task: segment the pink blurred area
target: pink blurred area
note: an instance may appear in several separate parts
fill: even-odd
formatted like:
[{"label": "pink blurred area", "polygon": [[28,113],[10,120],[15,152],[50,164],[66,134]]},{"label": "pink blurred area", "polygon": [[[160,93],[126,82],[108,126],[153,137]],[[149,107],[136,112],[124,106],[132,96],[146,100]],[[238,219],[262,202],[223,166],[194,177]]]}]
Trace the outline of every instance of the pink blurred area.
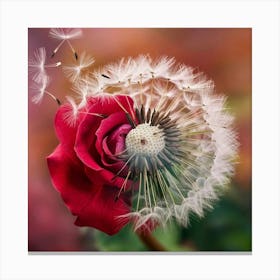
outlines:
[{"label": "pink blurred area", "polygon": [[[228,105],[230,112],[236,116],[236,128],[239,134],[240,146],[239,161],[234,179],[239,188],[251,189],[251,144],[252,140],[251,129],[251,68],[252,64],[251,55],[251,29],[245,28],[171,28],[141,29],[129,28],[84,28],[82,38],[71,41],[78,54],[84,51],[95,58],[95,68],[123,57],[147,54],[155,58],[166,55],[174,58],[179,62],[192,66],[203,72],[215,82],[217,92],[228,96]],[[29,89],[29,195],[28,199],[29,209],[28,229],[29,243],[29,251],[68,251],[87,250],[80,233],[79,228],[74,225],[75,218],[66,208],[59,195],[52,186],[46,163],[46,158],[54,149],[58,143],[53,126],[53,120],[58,105],[46,95],[39,106],[31,102],[33,92]],[[30,28],[28,32],[28,53],[30,58],[38,47],[45,47],[47,52],[47,63],[60,61],[65,65],[75,62],[72,52],[67,44],[62,45],[55,57],[51,58],[52,52],[59,42],[49,37],[49,28]],[[47,73],[53,78],[48,90],[55,95],[63,102],[67,96],[74,95],[70,84],[64,76],[60,68],[55,68]],[[29,75],[29,82],[31,85],[31,75]]]}]

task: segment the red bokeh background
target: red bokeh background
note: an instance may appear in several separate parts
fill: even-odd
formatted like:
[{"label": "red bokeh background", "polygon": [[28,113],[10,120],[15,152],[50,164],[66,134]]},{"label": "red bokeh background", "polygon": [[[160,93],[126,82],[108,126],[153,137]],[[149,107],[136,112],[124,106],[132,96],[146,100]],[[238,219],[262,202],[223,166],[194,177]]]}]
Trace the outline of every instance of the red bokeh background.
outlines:
[{"label": "red bokeh background", "polygon": [[[251,133],[252,49],[251,29],[245,28],[153,28],[149,29],[121,28],[84,28],[82,38],[71,41],[78,54],[84,51],[94,57],[96,61],[94,67],[100,66],[127,56],[136,56],[140,54],[148,54],[156,58],[164,55],[175,57],[177,61],[192,66],[203,72],[215,82],[217,92],[228,96],[228,108],[236,116],[236,128],[238,132],[240,143],[239,161],[233,181],[237,187],[251,191],[251,147],[252,137]],[[46,156],[50,154],[58,143],[53,126],[53,119],[58,106],[52,99],[45,97],[41,104],[37,105],[31,102],[33,92],[29,90],[29,104],[28,113],[29,126],[28,130],[29,148],[28,234],[30,251],[69,251],[88,250],[92,249],[78,228],[73,223],[75,219],[66,208],[59,195],[52,186],[46,163]],[[36,48],[45,47],[47,52],[47,62],[60,61],[65,65],[75,62],[70,49],[67,44],[63,45],[54,58],[50,58],[53,49],[57,46],[58,42],[50,38],[48,28],[30,28],[28,32],[28,53],[31,58]],[[67,95],[73,95],[70,84],[62,73],[61,69],[57,68],[48,72],[53,79],[48,90],[64,101]],[[31,86],[31,74],[28,82]]]}]

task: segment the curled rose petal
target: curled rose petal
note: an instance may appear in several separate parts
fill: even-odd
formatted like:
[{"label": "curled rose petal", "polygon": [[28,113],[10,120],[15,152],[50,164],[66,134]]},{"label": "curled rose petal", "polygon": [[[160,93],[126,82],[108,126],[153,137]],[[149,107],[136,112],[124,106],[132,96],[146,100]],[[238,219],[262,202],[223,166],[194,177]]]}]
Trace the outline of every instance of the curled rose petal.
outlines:
[{"label": "curled rose petal", "polygon": [[[100,161],[100,151],[97,151],[93,144],[96,142],[96,135],[95,133],[100,126],[102,122],[102,118],[98,116],[91,114],[98,114],[102,115],[109,116],[114,113],[121,112],[125,117],[125,114],[122,109],[119,105],[114,98],[106,98],[105,101],[101,98],[97,99],[89,109],[85,117],[81,122],[78,128],[76,137],[75,150],[77,155],[83,163],[93,170],[100,171],[104,169]],[[130,110],[131,98],[127,102],[128,99],[122,96],[117,97],[118,101],[123,103],[123,107],[127,110]],[[117,117],[113,121],[118,122]],[[125,123],[129,122],[125,118]]]},{"label": "curled rose petal", "polygon": [[123,112],[118,112],[111,115],[107,118],[102,121],[96,133],[97,138],[95,145],[96,149],[100,155],[102,163],[110,169],[114,174],[123,167],[124,163],[120,161],[116,161],[116,157],[114,156],[122,152],[125,148],[125,137],[132,128],[127,122],[127,118]]}]

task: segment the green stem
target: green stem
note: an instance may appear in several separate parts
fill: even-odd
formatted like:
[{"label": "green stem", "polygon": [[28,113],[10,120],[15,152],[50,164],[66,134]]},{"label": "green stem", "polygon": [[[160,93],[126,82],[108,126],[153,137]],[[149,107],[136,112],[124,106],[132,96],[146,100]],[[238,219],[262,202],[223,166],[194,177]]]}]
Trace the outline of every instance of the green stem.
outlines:
[{"label": "green stem", "polygon": [[147,233],[137,232],[137,234],[139,238],[150,250],[151,251],[167,251],[167,249],[154,237],[151,233]]}]

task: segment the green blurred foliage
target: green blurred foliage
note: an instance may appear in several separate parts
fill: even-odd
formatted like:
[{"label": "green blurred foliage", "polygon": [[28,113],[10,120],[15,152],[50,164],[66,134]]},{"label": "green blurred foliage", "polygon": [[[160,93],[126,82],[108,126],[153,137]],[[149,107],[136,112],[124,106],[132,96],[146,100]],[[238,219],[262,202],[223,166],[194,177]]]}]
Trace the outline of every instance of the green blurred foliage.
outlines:
[{"label": "green blurred foliage", "polygon": [[203,251],[251,251],[251,193],[245,190],[233,187],[214,207],[213,211],[207,213],[205,217],[199,220],[194,218],[193,219],[189,228],[181,231],[181,236],[182,240],[189,240],[193,242],[194,246],[194,250]]},{"label": "green blurred foliage", "polygon": [[[179,227],[175,222],[170,223],[166,229],[159,228],[152,234],[170,251],[251,251],[251,192],[245,189],[241,189],[233,185],[227,192],[214,206],[213,210],[207,212],[204,218],[192,217],[188,228]],[[105,251],[149,251],[134,232],[129,225],[122,229],[119,233],[113,236],[109,236],[99,231],[94,231],[94,239],[96,250]]]}]

